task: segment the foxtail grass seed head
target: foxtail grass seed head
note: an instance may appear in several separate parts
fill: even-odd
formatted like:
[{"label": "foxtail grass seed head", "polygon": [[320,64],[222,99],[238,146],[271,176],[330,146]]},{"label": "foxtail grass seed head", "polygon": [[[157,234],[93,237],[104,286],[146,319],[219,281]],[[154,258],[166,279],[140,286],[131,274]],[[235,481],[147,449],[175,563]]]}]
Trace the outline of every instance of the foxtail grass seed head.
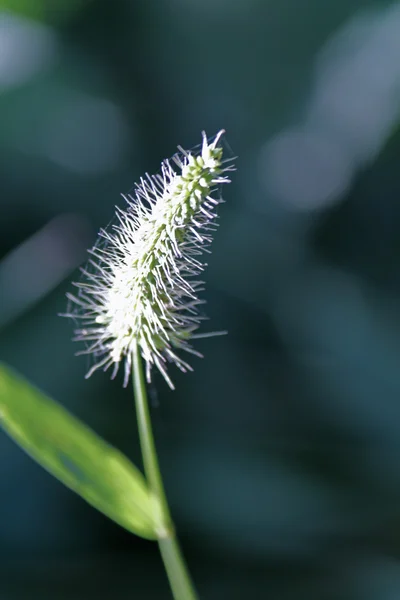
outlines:
[{"label": "foxtail grass seed head", "polygon": [[95,370],[113,368],[112,377],[116,375],[120,364],[124,363],[124,385],[128,384],[134,349],[138,347],[146,366],[146,377],[149,382],[152,366],[157,367],[170,387],[174,387],[167,371],[167,364],[172,362],[184,372],[192,369],[178,354],[181,349],[201,357],[189,344],[204,317],[200,314],[199,307],[204,301],[198,298],[204,282],[197,279],[206,266],[199,258],[212,242],[212,235],[216,228],[217,208],[222,201],[218,192],[221,185],[230,181],[226,173],[233,170],[229,160],[223,160],[223,150],[220,143],[224,131],[220,131],[210,143],[204,132],[201,150],[196,152],[180,150],[172,159],[163,161],[160,173],[153,176],[146,175],[136,187],[134,196],[126,195],[127,209],[116,211],[117,223],[107,230],[100,230],[98,242],[90,252],[91,258],[87,267],[83,270],[83,280],[74,284],[78,290],[77,295],[69,294],[70,311],[65,315],[78,320],[75,340],[86,342],[86,349],[78,354],[91,354],[95,362],[87,374],[88,378]]}]

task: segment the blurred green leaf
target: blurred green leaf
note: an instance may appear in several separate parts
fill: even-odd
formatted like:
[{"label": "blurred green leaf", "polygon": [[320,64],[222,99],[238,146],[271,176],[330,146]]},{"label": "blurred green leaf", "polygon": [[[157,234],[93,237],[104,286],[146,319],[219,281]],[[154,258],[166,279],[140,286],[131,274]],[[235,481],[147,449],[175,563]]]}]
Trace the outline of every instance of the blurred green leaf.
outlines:
[{"label": "blurred green leaf", "polygon": [[0,0],[0,10],[6,10],[19,15],[41,21],[64,21],[75,11],[81,8],[83,4],[88,2],[88,0],[63,0],[53,3],[48,0]]},{"label": "blurred green leaf", "polygon": [[16,442],[45,468],[96,508],[128,530],[148,539],[155,539],[154,512],[156,507],[148,491],[144,477],[140,472],[124,455],[108,444],[72,415],[6,366],[0,364],[0,423],[3,428]]}]

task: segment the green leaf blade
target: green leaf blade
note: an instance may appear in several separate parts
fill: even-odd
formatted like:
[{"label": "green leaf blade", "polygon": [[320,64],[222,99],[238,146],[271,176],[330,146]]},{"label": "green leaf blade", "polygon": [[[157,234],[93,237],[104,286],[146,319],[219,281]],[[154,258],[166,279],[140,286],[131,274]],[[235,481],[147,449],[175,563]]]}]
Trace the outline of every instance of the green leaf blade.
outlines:
[{"label": "green leaf blade", "polygon": [[156,539],[155,528],[155,517],[157,509],[141,472],[120,452],[108,444],[60,405],[48,397],[6,366],[0,363],[0,427],[33,458],[54,476],[96,508],[128,530],[147,539]]}]

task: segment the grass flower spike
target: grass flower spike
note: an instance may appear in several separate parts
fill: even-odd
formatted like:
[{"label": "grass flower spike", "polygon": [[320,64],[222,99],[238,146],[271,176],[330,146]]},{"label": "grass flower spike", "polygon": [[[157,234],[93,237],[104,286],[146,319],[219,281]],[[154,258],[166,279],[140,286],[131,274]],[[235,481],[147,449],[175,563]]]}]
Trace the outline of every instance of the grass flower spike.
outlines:
[{"label": "grass flower spike", "polygon": [[199,258],[212,241],[212,234],[216,227],[216,208],[223,201],[216,193],[220,185],[230,181],[225,173],[233,169],[222,158],[223,151],[219,141],[224,132],[220,131],[210,143],[204,132],[201,150],[197,152],[180,150],[170,161],[164,160],[159,174],[142,178],[133,195],[124,196],[128,205],[125,211],[117,208],[117,223],[108,230],[100,230],[100,242],[90,252],[92,257],[87,268],[83,270],[84,280],[76,284],[78,291],[77,295],[68,294],[73,309],[67,315],[79,319],[80,325],[76,332],[75,340],[87,342],[87,349],[80,353],[92,354],[96,361],[86,376],[91,375],[95,370],[113,368],[113,378],[117,373],[120,363],[124,364],[124,386],[128,382],[132,364],[133,352],[137,347],[146,365],[146,377],[149,382],[152,366],[156,366],[172,389],[173,385],[167,371],[167,364],[173,362],[183,371],[192,369],[177,353],[183,350],[199,355],[191,346],[190,340],[204,318],[199,311],[200,300],[198,294],[202,289],[202,282],[198,278],[206,265]]}]

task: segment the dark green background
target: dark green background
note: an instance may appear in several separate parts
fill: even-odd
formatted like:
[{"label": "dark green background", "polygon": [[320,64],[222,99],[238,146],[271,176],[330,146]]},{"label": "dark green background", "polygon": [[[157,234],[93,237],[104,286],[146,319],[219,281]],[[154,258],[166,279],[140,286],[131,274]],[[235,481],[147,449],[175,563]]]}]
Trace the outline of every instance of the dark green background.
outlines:
[{"label": "dark green background", "polygon": [[[350,0],[141,0],[1,0],[0,23],[0,357],[72,411],[140,464],[131,392],[101,373],[86,381],[87,358],[74,356],[71,322],[56,316],[66,310],[65,294],[98,230],[112,219],[114,207],[144,172],[157,172],[161,160],[172,155],[178,143],[187,149],[199,143],[203,128],[211,136],[223,127],[238,169],[225,189],[220,222],[206,274],[207,330],[227,329],[230,335],[196,342],[205,359],[193,359],[194,374],[183,375],[171,369],[177,390],[172,393],[158,374],[151,385],[152,415],[167,488],[177,528],[202,600],[222,599],[327,600],[397,600],[400,594],[400,135],[396,133],[400,99],[400,46],[390,41],[400,37],[399,4]],[[59,484],[1,434],[0,443],[0,600],[169,598],[168,589],[156,546],[124,532]],[[336,94],[351,116],[330,124],[329,135],[339,143],[335,159],[349,176],[341,193],[310,209],[307,182],[328,183],[334,164],[321,152],[321,163],[309,163],[301,149],[287,163],[287,186],[298,190],[299,206],[284,204],[268,185],[267,151],[283,131],[295,128],[307,119],[319,77],[326,67],[323,48],[332,39],[331,57],[353,53],[366,22],[380,31],[360,80],[369,82],[351,104],[357,65],[348,79],[338,76]],[[374,147],[374,126],[388,120]]]}]

